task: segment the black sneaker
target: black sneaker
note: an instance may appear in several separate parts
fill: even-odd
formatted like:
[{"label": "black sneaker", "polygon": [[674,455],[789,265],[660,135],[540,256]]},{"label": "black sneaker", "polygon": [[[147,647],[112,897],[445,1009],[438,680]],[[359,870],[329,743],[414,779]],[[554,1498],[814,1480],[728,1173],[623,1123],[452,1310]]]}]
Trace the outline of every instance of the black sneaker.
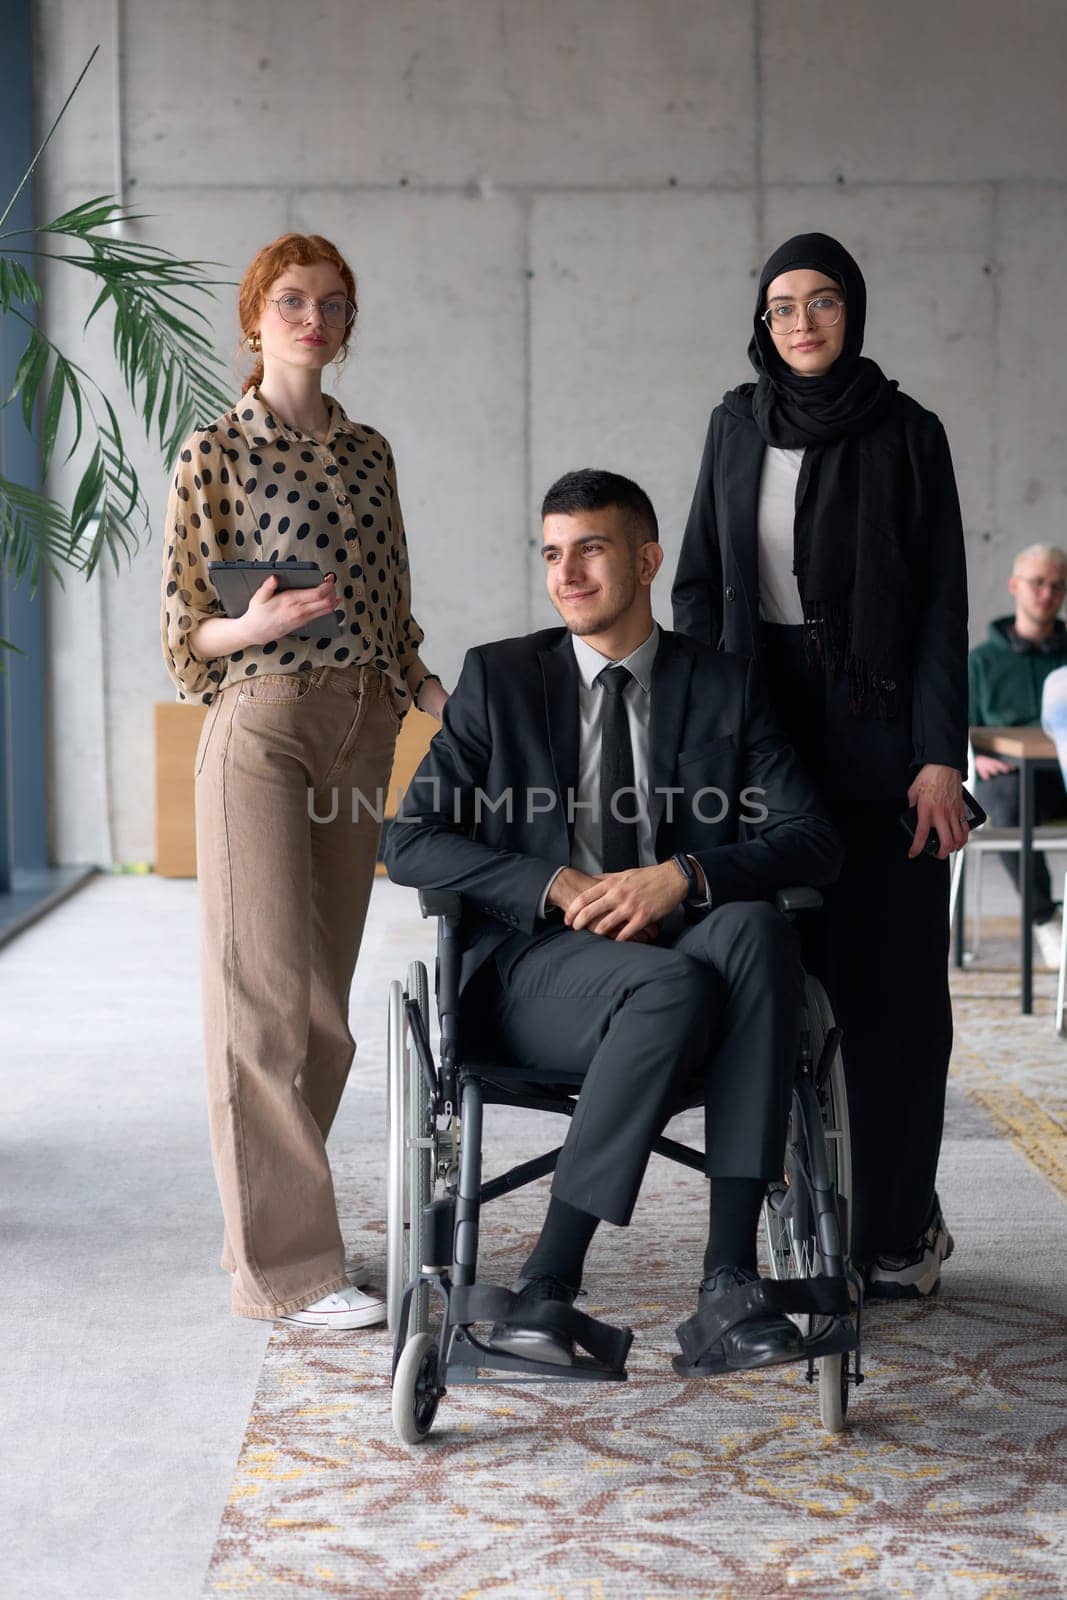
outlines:
[{"label": "black sneaker", "polygon": [[941,1265],[953,1252],[954,1240],[947,1228],[939,1203],[935,1195],[933,1214],[925,1230],[911,1250],[900,1256],[879,1256],[868,1269],[866,1276],[866,1297],[874,1299],[923,1298],[934,1295],[939,1291]]}]

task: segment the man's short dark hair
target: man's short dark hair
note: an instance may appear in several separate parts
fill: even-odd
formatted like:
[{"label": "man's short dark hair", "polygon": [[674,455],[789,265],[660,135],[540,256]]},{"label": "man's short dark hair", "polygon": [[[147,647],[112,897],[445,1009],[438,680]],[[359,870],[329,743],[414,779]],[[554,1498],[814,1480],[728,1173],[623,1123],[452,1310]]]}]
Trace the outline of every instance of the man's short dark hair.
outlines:
[{"label": "man's short dark hair", "polygon": [[570,472],[558,479],[547,491],[541,507],[542,520],[549,515],[566,515],[616,508],[620,511],[628,539],[634,547],[646,542],[660,542],[656,515],[649,497],[639,485],[624,476],[607,471],[587,468]]}]

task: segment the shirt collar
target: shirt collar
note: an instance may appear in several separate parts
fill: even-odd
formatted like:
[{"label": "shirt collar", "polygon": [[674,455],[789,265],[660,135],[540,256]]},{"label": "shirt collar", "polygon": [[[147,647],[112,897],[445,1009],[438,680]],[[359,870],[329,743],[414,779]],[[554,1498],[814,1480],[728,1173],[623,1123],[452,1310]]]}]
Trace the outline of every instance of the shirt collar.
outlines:
[{"label": "shirt collar", "polygon": [[[276,443],[280,440],[313,442],[310,435],[290,427],[274,417],[257,391],[253,389],[247,392],[236,405],[232,414],[232,421],[241,429],[252,448],[262,448]],[[330,445],[342,437],[363,436],[358,428],[350,422],[339,402],[330,395],[324,395],[329,418],[325,444]]]},{"label": "shirt collar", "polygon": [[660,638],[660,628],[654,623],[650,635],[629,655],[621,661],[614,663],[577,635],[571,634],[571,641],[582,682],[587,689],[592,689],[599,673],[608,665],[621,665],[627,668],[645,693],[650,692],[652,669]]}]

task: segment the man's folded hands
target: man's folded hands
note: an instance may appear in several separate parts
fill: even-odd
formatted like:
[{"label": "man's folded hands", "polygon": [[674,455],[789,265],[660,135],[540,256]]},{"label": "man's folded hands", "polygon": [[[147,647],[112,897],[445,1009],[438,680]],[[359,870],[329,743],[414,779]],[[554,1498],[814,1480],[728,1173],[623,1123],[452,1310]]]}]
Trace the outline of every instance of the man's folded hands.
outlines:
[{"label": "man's folded hands", "polygon": [[657,937],[664,918],[684,901],[687,893],[687,883],[674,864],[669,862],[592,877],[569,866],[560,872],[549,890],[548,903],[561,909],[567,926],[618,941],[650,942]]}]

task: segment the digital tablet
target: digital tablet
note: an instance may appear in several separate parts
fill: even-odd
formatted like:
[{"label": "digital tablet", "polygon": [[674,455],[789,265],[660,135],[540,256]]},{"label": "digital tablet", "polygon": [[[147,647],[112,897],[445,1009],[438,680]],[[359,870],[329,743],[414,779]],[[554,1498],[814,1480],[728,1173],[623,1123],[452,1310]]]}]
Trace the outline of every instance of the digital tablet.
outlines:
[{"label": "digital tablet", "polygon": [[[277,593],[285,589],[314,588],[322,584],[324,574],[316,562],[236,561],[213,561],[209,563],[209,575],[228,617],[238,618],[244,615],[252,598],[268,576],[273,575],[278,581]],[[331,638],[340,636],[336,615],[331,612],[309,623],[309,631],[293,636],[302,638]]]}]

